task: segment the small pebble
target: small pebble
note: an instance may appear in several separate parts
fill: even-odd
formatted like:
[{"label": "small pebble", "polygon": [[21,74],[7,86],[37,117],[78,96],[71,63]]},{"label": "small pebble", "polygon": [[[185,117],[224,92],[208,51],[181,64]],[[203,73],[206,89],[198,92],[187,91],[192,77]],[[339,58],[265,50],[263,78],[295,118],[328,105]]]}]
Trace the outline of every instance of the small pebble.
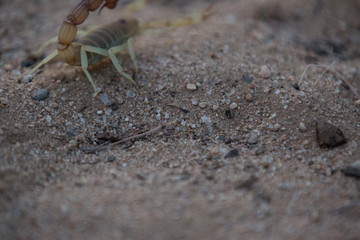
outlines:
[{"label": "small pebble", "polygon": [[305,123],[301,122],[300,121],[299,128],[300,132],[306,132],[307,130]]},{"label": "small pebble", "polygon": [[251,102],[252,102],[254,98],[252,94],[251,93],[247,93],[244,98],[246,101]]},{"label": "small pebble", "polygon": [[98,115],[104,114],[103,113],[103,111],[101,110],[99,110],[95,113]]},{"label": "small pebble", "polygon": [[323,148],[331,148],[339,146],[346,143],[346,139],[342,131],[338,128],[326,122],[320,121],[316,123],[316,133],[318,144]]},{"label": "small pebble", "polygon": [[124,101],[123,97],[119,96],[117,96],[116,99],[117,103],[120,105],[124,103]]},{"label": "small pebble", "polygon": [[34,100],[41,101],[45,99],[49,96],[49,93],[47,89],[40,89],[36,91],[35,91],[32,97]]},{"label": "small pebble", "polygon": [[108,158],[108,162],[112,162],[115,161],[115,156],[111,155],[113,156],[109,156]]},{"label": "small pebble", "polygon": [[223,157],[226,158],[231,158],[238,157],[239,156],[239,152],[238,149],[233,149],[228,152],[230,153],[228,153]]},{"label": "small pebble", "polygon": [[265,87],[263,92],[266,94],[270,93],[271,89],[271,87],[269,86],[267,86]]},{"label": "small pebble", "polygon": [[250,137],[248,141],[249,144],[257,144],[258,142],[258,140],[260,133],[258,130],[252,130],[250,134]]},{"label": "small pebble", "polygon": [[231,103],[229,107],[230,109],[234,109],[238,107],[237,103],[233,103],[235,102]]},{"label": "small pebble", "polygon": [[253,79],[254,78],[247,75],[243,75],[241,78],[242,81],[247,83],[250,84],[252,83]]},{"label": "small pebble", "polygon": [[100,99],[104,105],[108,105],[109,103],[109,99],[107,94],[105,93],[106,94],[101,94],[100,97]]},{"label": "small pebble", "polygon": [[213,105],[212,108],[213,111],[215,111],[219,110],[220,107],[217,105]]},{"label": "small pebble", "polygon": [[190,83],[189,82],[186,86],[188,90],[195,91],[197,88],[198,87],[194,84]]},{"label": "small pebble", "polygon": [[300,87],[298,83],[294,83],[293,86],[294,89],[300,91]]},{"label": "small pebble", "polygon": [[52,119],[50,115],[47,115],[46,119],[48,123],[51,123]]},{"label": "small pebble", "polygon": [[126,96],[130,98],[134,98],[136,95],[133,91],[129,90],[126,91]]},{"label": "small pebble", "polygon": [[360,107],[360,99],[359,99],[355,101],[354,104],[356,106]]},{"label": "small pebble", "polygon": [[267,67],[269,66],[263,65],[261,68],[260,73],[260,77],[263,77],[261,78],[267,79],[271,77],[271,72],[269,68]]},{"label": "small pebble", "polygon": [[191,101],[193,105],[196,105],[194,106],[198,105],[198,100],[196,99],[192,99]]},{"label": "small pebble", "polygon": [[356,177],[360,178],[360,168],[359,168],[352,166],[347,166],[343,171],[345,175],[350,176]]},{"label": "small pebble", "polygon": [[201,119],[203,123],[207,124],[211,124],[211,118],[207,116],[202,116]]},{"label": "small pebble", "polygon": [[211,148],[210,153],[212,155],[218,155],[220,152],[220,150],[218,146],[214,146],[216,147]]},{"label": "small pebble", "polygon": [[28,74],[24,76],[23,79],[23,83],[28,83],[32,81],[33,77],[33,75],[29,74]]},{"label": "small pebble", "polygon": [[200,102],[199,105],[199,107],[204,108],[208,105],[207,104],[206,102]]}]

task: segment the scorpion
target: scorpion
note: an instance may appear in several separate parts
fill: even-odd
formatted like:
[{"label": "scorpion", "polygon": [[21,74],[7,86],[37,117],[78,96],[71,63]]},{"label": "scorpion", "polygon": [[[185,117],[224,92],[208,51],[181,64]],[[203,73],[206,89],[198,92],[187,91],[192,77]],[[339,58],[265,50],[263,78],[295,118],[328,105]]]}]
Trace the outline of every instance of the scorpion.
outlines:
[{"label": "scorpion", "polygon": [[[169,21],[151,21],[140,24],[137,19],[130,17],[122,18],[112,23],[99,27],[83,36],[79,40],[74,42],[77,32],[77,26],[85,21],[89,14],[89,11],[94,11],[100,7],[99,13],[105,7],[111,9],[115,8],[118,0],[82,0],[69,13],[66,20],[64,20],[59,30],[57,38],[57,49],[50,54],[45,58],[35,67],[28,73],[31,74],[58,55],[66,63],[73,66],[81,66],[94,91],[94,97],[98,94],[99,90],[95,84],[93,79],[88,70],[88,66],[97,63],[107,57],[109,57],[118,72],[124,77],[129,80],[137,87],[136,81],[129,74],[124,72],[120,64],[116,54],[127,49],[135,68],[135,78],[138,71],[138,66],[135,58],[135,54],[133,46],[134,42],[134,37],[139,34],[148,29],[157,28],[166,28],[185,26],[198,23],[207,18],[211,14],[212,5],[200,13],[196,13],[189,17],[176,19]],[[136,0],[126,8],[130,13],[142,7],[147,2],[153,0]]]}]

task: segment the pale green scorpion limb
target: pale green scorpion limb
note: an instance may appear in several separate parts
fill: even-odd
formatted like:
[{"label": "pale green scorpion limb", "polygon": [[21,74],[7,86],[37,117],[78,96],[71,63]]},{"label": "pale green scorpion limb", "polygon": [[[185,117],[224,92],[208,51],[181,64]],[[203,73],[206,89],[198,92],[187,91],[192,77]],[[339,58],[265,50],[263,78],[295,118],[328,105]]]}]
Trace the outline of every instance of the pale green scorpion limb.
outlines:
[{"label": "pale green scorpion limb", "polygon": [[91,84],[95,92],[94,96],[96,96],[99,92],[99,91],[95,84],[93,79],[88,71],[88,60],[86,52],[96,53],[97,54],[105,56],[109,56],[113,64],[119,73],[123,76],[129,80],[136,86],[138,85],[136,83],[130,75],[124,72],[122,67],[117,57],[116,56],[117,53],[121,52],[127,48],[129,52],[132,61],[135,67],[137,73],[138,69],[138,65],[137,64],[133,47],[134,38],[129,38],[127,42],[127,43],[117,46],[110,48],[109,50],[101,48],[85,45],[81,47],[81,65],[83,69],[83,70]]}]

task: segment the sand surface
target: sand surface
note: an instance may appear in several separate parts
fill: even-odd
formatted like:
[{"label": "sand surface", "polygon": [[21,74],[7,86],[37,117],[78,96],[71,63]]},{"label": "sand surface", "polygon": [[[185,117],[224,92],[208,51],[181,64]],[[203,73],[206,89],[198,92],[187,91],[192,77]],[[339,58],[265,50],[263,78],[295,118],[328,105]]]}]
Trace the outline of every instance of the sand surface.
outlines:
[{"label": "sand surface", "polygon": [[[38,70],[32,79],[23,78],[33,60],[29,54],[40,47],[43,42],[57,35],[58,28],[76,1],[26,0],[0,1],[0,239],[360,239],[360,178],[355,176],[360,165],[360,1],[317,0],[290,1],[232,0],[214,1],[214,15],[199,24],[167,31],[147,33],[136,37],[135,50],[139,71],[137,78],[138,88],[117,73],[109,58],[88,69],[102,92],[93,98],[93,90],[81,68],[69,66],[57,58]],[[182,17],[206,8],[210,1],[174,1],[157,0],[133,15],[141,21]],[[100,25],[119,19],[123,2],[115,10],[104,9],[99,16],[93,12],[79,29]],[[333,147],[320,147],[326,140],[316,138],[317,124],[329,123],[335,130],[325,126],[329,139],[335,141],[331,131],[344,136],[347,143]],[[128,53],[119,55],[125,71],[134,76],[135,70]],[[42,88],[50,94],[41,102],[32,98]],[[44,56],[57,48],[54,44],[44,49]],[[356,170],[346,176],[348,166]],[[109,145],[129,137],[128,141]]]}]

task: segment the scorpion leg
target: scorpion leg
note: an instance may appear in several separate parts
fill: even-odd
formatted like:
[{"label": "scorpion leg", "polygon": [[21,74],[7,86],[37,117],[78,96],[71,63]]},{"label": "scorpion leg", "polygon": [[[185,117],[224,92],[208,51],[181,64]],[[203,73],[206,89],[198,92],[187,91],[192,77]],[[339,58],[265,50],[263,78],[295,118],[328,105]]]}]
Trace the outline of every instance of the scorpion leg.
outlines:
[{"label": "scorpion leg", "polygon": [[[121,66],[119,61],[115,54],[120,52],[127,48],[129,49],[130,56],[135,66],[137,72],[137,64],[136,62],[134,50],[132,46],[134,39],[130,38],[127,43],[117,46],[113,47],[108,50],[109,56],[118,72],[123,76],[129,80],[137,87],[137,85],[136,83],[130,75],[124,72],[122,67]],[[130,41],[130,46],[129,44]]]},{"label": "scorpion leg", "polygon": [[138,65],[136,60],[135,53],[133,45],[135,41],[135,38],[129,38],[127,42],[128,52],[129,50],[130,57],[135,67],[135,76],[137,76],[138,70]]},{"label": "scorpion leg", "polygon": [[45,58],[35,67],[27,74],[32,74],[34,72],[43,65],[44,65],[50,61],[51,60],[58,55],[58,51],[56,50],[54,51]]},{"label": "scorpion leg", "polygon": [[83,70],[91,84],[95,92],[93,96],[96,96],[99,92],[99,91],[94,82],[89,72],[88,71],[88,61],[86,52],[91,52],[99,54],[104,56],[108,56],[108,53],[106,49],[99,48],[85,45],[81,47],[81,52],[80,50],[81,56],[81,63]]}]

